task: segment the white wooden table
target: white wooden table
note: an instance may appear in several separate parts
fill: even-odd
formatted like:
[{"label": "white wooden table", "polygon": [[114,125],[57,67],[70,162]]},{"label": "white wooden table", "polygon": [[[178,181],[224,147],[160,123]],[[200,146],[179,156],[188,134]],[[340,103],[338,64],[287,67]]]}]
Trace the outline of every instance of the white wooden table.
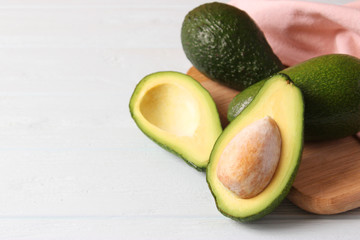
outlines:
[{"label": "white wooden table", "polygon": [[131,119],[128,109],[128,102],[135,85],[144,76],[155,71],[170,70],[186,72],[190,65],[181,48],[180,29],[182,21],[187,12],[206,1],[131,0],[53,0],[2,0],[0,4],[0,233],[0,239],[87,239],[313,239],[350,239],[359,236],[360,210],[334,216],[318,216],[306,213],[286,201],[273,213],[256,223],[241,224],[224,217],[217,211],[212,197],[205,181],[205,175],[191,168],[178,158],[160,148],[143,135]]}]

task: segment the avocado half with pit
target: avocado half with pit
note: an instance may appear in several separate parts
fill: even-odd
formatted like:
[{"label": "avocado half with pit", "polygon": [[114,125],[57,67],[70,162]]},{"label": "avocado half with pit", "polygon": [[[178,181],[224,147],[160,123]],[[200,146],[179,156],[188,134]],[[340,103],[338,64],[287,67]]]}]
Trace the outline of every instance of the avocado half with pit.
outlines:
[{"label": "avocado half with pit", "polygon": [[215,143],[207,170],[207,182],[216,202],[217,207],[224,215],[239,221],[252,221],[260,218],[274,210],[287,195],[295,178],[301,158],[303,145],[304,104],[301,91],[284,75],[278,74],[267,80],[254,99],[226,128]]},{"label": "avocado half with pit", "polygon": [[222,129],[216,106],[208,91],[201,86],[202,85],[189,76],[181,73],[168,71],[170,72],[159,72],[151,74],[143,78],[136,87],[130,101],[129,107],[132,116],[140,130],[151,139],[165,149],[176,154],[182,158],[189,164],[199,170],[206,168],[212,148]]}]

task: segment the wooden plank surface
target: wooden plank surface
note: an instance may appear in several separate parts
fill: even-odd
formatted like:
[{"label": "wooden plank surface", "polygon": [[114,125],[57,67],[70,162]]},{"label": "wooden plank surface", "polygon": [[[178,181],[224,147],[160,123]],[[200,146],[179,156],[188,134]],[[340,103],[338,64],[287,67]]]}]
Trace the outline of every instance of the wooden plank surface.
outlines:
[{"label": "wooden plank surface", "polygon": [[360,207],[360,141],[355,137],[348,137],[343,139],[314,143],[306,143],[304,148],[303,155],[299,171],[288,198],[294,203],[300,207],[308,211],[320,214],[332,214],[344,212],[356,208]]},{"label": "wooden plank surface", "polygon": [[[347,137],[343,139],[313,143],[305,143],[302,159],[299,170],[291,191],[287,197],[298,206],[307,211],[319,214],[334,214],[360,207],[360,141],[355,137]],[[189,69],[188,74],[200,82],[209,91],[217,105],[221,120],[224,126],[227,124],[226,115],[229,103],[238,92],[223,86],[210,80],[193,67]]]}]

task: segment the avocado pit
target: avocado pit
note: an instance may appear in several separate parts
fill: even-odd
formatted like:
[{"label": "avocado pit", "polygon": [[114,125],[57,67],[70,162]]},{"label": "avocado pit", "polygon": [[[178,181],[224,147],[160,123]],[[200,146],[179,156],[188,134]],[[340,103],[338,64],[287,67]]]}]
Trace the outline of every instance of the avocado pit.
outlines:
[{"label": "avocado pit", "polygon": [[217,174],[218,178],[223,185],[239,197],[244,199],[253,198],[263,191],[270,182],[276,170],[280,158],[281,150],[281,134],[276,122],[271,117],[267,116],[252,123],[244,128],[233,138],[230,141],[224,149],[220,157],[217,169]]}]

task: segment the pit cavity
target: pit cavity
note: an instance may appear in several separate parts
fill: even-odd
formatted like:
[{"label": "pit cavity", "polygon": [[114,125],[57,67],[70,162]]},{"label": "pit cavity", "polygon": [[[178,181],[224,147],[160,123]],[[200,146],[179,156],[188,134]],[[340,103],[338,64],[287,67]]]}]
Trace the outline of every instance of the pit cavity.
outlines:
[{"label": "pit cavity", "polygon": [[140,111],[146,120],[155,126],[169,133],[179,136],[192,136],[198,127],[200,120],[198,103],[191,93],[185,88],[181,86],[173,84],[161,84],[148,90],[143,97],[140,104]]}]

